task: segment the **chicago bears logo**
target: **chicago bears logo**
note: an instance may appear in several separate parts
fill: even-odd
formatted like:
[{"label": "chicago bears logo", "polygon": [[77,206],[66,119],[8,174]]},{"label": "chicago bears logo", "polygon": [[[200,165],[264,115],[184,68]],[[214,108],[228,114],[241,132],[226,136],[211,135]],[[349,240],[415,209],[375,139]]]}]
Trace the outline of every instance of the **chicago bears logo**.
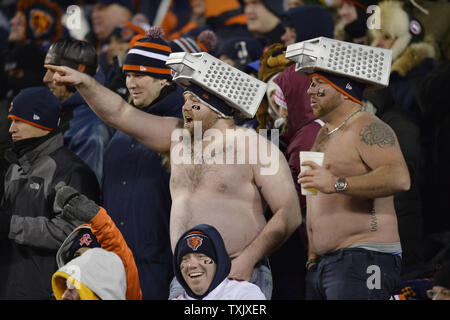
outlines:
[{"label": "chicago bears logo", "polygon": [[91,243],[92,242],[92,238],[91,238],[90,234],[87,233],[83,235],[80,239],[80,246],[83,246],[84,245],[88,247]]},{"label": "chicago bears logo", "polygon": [[53,17],[48,13],[42,10],[37,9],[33,9],[30,13],[29,24],[30,28],[33,32],[34,36],[38,38],[43,35],[49,33],[54,21]]},{"label": "chicago bears logo", "polygon": [[197,236],[195,236],[188,238],[187,241],[188,246],[194,250],[194,251],[198,251],[197,250],[202,244],[203,239],[201,237]]}]

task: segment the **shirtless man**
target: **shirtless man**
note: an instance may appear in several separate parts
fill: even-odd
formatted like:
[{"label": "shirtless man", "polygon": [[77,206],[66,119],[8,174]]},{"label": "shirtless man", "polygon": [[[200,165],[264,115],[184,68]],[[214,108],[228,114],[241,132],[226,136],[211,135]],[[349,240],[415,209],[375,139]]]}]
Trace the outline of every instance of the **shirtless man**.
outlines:
[{"label": "shirtless man", "polygon": [[307,227],[309,243],[307,286],[307,299],[387,299],[400,276],[401,249],[393,200],[393,194],[409,189],[410,183],[409,173],[396,137],[392,129],[375,116],[361,111],[362,85],[353,80],[319,71],[311,76],[311,85],[308,91],[314,114],[326,123],[316,137],[312,151],[325,152],[323,167],[308,161],[302,161],[302,165],[308,165],[313,169],[300,173],[297,180],[306,188],[316,188],[320,192],[316,195],[307,196]]},{"label": "shirtless man", "polygon": [[[277,172],[271,175],[261,175],[261,161],[254,164],[198,164],[174,163],[174,154],[171,154],[171,178],[170,185],[172,200],[170,227],[172,249],[185,231],[199,224],[210,224],[217,228],[224,239],[227,251],[233,260],[229,277],[249,281],[257,276],[255,271],[264,267],[264,275],[268,271],[267,267],[259,264],[294,232],[301,222],[300,207],[288,165],[280,151],[275,159],[279,162]],[[201,88],[195,85],[185,90],[183,111],[184,121],[169,117],[160,117],[145,113],[129,105],[119,96],[101,85],[91,77],[67,67],[48,66],[47,68],[55,71],[54,80],[58,83],[74,86],[93,110],[107,123],[156,151],[167,154],[180,145],[171,137],[174,130],[186,129],[192,135],[195,129],[194,124],[201,123],[204,134],[208,129],[216,129],[226,137],[226,129],[237,129],[232,118],[219,110],[227,109],[223,102],[212,94],[205,91],[202,100]],[[263,199],[275,214],[267,223],[263,214]],[[271,295],[271,276],[268,285],[258,284],[268,299]],[[261,139],[256,132],[242,129],[234,139],[239,139],[241,135],[256,136]],[[202,141],[205,148],[211,141],[205,136]],[[250,156],[247,144],[246,157]],[[277,148],[273,144],[271,150]]]}]

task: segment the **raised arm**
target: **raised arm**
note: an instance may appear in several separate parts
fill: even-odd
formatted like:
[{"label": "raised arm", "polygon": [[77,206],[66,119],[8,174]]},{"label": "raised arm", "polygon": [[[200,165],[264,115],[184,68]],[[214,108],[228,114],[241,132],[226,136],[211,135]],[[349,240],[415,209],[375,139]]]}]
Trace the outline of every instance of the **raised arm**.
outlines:
[{"label": "raised arm", "polygon": [[104,121],[113,127],[133,137],[143,144],[156,151],[161,152],[166,152],[170,151],[171,134],[174,129],[178,127],[182,127],[182,123],[179,119],[170,117],[160,117],[151,115],[131,106],[118,95],[100,84],[92,77],[65,66],[61,66],[45,65],[46,68],[54,72],[53,79],[58,85],[66,85],[75,87],[95,113]]}]

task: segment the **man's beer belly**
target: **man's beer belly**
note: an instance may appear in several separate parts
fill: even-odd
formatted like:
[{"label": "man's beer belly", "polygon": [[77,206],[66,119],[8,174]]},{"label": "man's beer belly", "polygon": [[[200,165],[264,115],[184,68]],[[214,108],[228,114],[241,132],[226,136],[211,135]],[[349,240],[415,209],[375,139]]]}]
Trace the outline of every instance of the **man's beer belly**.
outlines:
[{"label": "man's beer belly", "polygon": [[172,199],[172,204],[170,228],[172,246],[176,243],[179,237],[187,230],[199,224],[209,224],[218,229],[224,240],[227,251],[231,257],[237,256],[260,232],[264,227],[266,223],[263,213],[261,196],[253,180],[252,170],[246,165],[177,165],[172,166],[171,180],[170,184]]},{"label": "man's beer belly", "polygon": [[315,196],[308,196],[308,217],[309,221],[308,226],[309,238],[312,251],[318,255],[321,255],[341,249],[360,242],[373,242],[390,243],[399,241],[395,212],[393,209],[393,197],[379,198],[374,200],[354,198],[347,196],[335,194],[326,194],[320,193]]}]

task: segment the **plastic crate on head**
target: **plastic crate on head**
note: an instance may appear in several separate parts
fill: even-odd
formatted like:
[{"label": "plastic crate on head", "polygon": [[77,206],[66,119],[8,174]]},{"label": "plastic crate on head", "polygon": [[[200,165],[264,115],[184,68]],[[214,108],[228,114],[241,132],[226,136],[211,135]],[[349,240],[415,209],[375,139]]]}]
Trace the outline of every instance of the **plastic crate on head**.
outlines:
[{"label": "plastic crate on head", "polygon": [[169,55],[166,63],[174,72],[173,81],[185,88],[192,83],[197,85],[210,92],[224,101],[231,107],[240,112],[244,117],[253,118],[266,92],[267,84],[237,69],[205,52],[198,53],[176,52]]},{"label": "plastic crate on head", "polygon": [[323,37],[317,38],[293,44],[288,46],[286,52],[286,58],[296,62],[295,71],[310,74],[317,71],[321,71],[347,77],[360,82],[367,83],[369,87],[375,88],[388,87],[391,65],[392,50],[351,43]]}]

